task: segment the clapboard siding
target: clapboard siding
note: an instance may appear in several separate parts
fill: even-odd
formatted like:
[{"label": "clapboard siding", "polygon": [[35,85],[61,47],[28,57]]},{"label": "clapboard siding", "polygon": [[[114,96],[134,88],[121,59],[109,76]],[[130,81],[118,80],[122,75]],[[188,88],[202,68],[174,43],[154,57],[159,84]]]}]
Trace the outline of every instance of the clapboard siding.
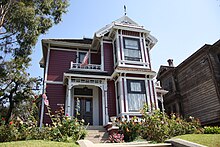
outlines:
[{"label": "clapboard siding", "polygon": [[48,76],[47,80],[52,81],[63,81],[63,76],[64,72],[68,71],[70,68],[71,61],[75,62],[76,60],[76,52],[74,51],[56,50],[51,50],[50,53],[49,61],[48,72]]},{"label": "clapboard siding", "polygon": [[219,89],[220,84],[218,84],[220,80],[220,62],[218,58],[218,54],[220,54],[220,48],[215,45],[220,45],[220,41],[218,41],[213,45],[205,45],[184,61],[179,65],[173,69],[174,68],[168,68],[168,70],[157,77],[159,80],[163,80],[161,82],[163,86],[168,78],[173,77],[174,81],[173,85],[177,88],[165,95],[164,100],[165,108],[170,109],[176,102],[177,98],[182,105],[183,111],[182,115],[186,117],[192,116],[199,119],[203,125],[214,124],[220,124],[220,104]]},{"label": "clapboard siding", "polygon": [[112,116],[116,116],[116,105],[115,90],[114,81],[108,81],[108,94],[107,92],[108,100],[108,111],[110,118]]},{"label": "clapboard siding", "polygon": [[111,75],[113,72],[114,68],[114,64],[113,60],[114,62],[113,57],[113,48],[112,44],[106,43],[105,42],[103,46],[104,48],[104,70],[106,71]]}]

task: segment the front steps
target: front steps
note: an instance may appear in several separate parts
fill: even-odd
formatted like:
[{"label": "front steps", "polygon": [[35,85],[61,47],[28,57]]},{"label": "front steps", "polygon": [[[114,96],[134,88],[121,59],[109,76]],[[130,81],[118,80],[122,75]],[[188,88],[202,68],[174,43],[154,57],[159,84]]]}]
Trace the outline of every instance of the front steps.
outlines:
[{"label": "front steps", "polygon": [[88,140],[94,143],[104,143],[107,139],[108,141],[108,136],[109,138],[108,134],[103,126],[88,126],[87,130],[87,134],[85,138],[85,140]]}]

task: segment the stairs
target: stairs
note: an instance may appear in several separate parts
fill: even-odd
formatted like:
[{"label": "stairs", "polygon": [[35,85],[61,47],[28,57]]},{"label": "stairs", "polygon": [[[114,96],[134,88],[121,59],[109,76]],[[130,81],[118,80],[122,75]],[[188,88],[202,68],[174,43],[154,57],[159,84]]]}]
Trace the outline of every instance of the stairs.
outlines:
[{"label": "stairs", "polygon": [[103,126],[88,126],[87,130],[87,134],[85,138],[83,139],[88,140],[94,143],[104,143],[107,139],[108,141],[108,136],[109,138],[108,134]]}]

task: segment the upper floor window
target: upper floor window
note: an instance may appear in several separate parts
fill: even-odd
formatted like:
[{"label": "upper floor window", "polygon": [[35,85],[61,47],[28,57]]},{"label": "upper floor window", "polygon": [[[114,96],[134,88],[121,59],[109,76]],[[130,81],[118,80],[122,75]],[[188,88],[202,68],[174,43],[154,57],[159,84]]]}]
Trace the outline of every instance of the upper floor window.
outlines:
[{"label": "upper floor window", "polygon": [[127,85],[128,93],[127,91],[128,104],[128,108],[130,112],[136,112],[141,110],[146,102],[146,96],[145,81],[143,80],[127,80]]},{"label": "upper floor window", "polygon": [[131,38],[124,37],[123,39],[124,49],[124,56],[125,60],[136,61],[141,61],[141,52],[140,45],[140,41],[139,39]]}]

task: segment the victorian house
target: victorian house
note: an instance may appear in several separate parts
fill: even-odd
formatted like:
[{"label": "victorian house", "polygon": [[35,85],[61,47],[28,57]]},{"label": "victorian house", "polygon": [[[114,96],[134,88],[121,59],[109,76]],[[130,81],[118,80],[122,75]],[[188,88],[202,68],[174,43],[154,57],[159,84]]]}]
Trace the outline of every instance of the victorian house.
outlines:
[{"label": "victorian house", "polygon": [[173,113],[177,113],[187,118],[187,117],[192,116],[199,119],[202,125],[220,125],[220,40],[212,45],[206,44],[185,60],[180,64],[174,68],[173,60],[169,59],[168,62],[168,66],[161,66],[158,73],[157,78],[161,83],[162,87],[168,91],[169,91],[164,97],[164,103],[165,109],[168,114]]},{"label": "victorian house", "polygon": [[[79,113],[79,117],[84,119],[88,123],[92,125],[106,125],[110,120],[109,118],[112,116],[129,118],[135,116],[141,116],[140,108],[141,110],[146,102],[150,111],[153,109],[158,109],[157,94],[160,98],[162,93],[159,89],[158,93],[153,79],[156,75],[151,66],[150,51],[156,43],[158,41],[149,33],[151,32],[139,25],[128,17],[125,14],[123,17],[107,25],[94,33],[94,37],[92,39],[88,38],[78,39],[42,39],[42,45],[43,57],[39,64],[44,70],[44,90],[50,103],[50,107],[54,110],[58,108],[60,105],[64,105],[66,115],[70,116],[74,116]],[[42,102],[41,121],[46,122],[50,120],[46,117],[43,103]]]}]

